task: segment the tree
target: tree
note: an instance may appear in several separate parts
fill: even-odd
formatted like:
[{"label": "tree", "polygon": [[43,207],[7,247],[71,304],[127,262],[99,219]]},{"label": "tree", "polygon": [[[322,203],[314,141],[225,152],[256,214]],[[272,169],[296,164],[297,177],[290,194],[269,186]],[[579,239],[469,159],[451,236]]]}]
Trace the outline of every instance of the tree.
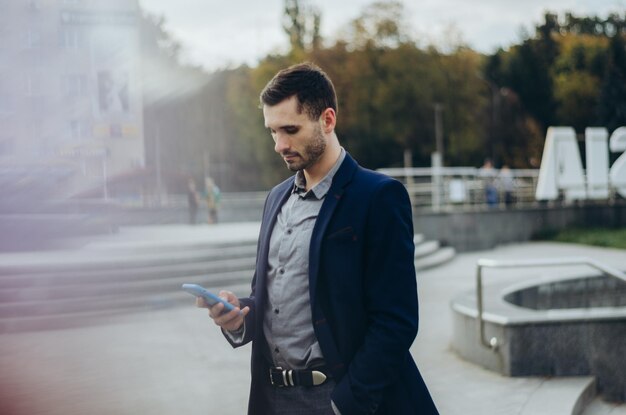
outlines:
[{"label": "tree", "polygon": [[318,9],[311,6],[298,0],[285,0],[283,29],[289,38],[292,53],[299,55],[306,51],[318,49],[321,45],[321,36],[320,32],[321,14]]},{"label": "tree", "polygon": [[551,69],[554,85],[554,98],[557,106],[556,111],[556,121],[561,125],[573,126],[577,131],[582,132],[587,126],[598,125],[599,121],[597,113],[600,97],[600,88],[604,71],[608,41],[607,37],[584,34],[578,35],[566,34],[559,37],[560,52]]},{"label": "tree", "polygon": [[377,1],[366,7],[360,16],[352,21],[347,32],[344,36],[346,41],[357,49],[370,48],[395,48],[404,43],[410,43],[411,39],[408,33],[403,4],[398,1]]},{"label": "tree", "polygon": [[606,72],[601,88],[600,99],[600,104],[598,110],[601,125],[605,125],[611,132],[621,126],[626,125],[626,42],[623,36],[616,35],[612,37],[609,45],[607,57]]},{"label": "tree", "polygon": [[[626,99],[624,45],[626,37],[626,15],[611,14],[606,20],[595,16],[575,16],[569,12],[559,19],[555,14],[546,13],[543,23],[537,25],[534,35],[513,46],[507,51],[501,50],[488,58],[484,71],[486,77],[499,87],[509,91],[509,99],[502,101],[503,105],[508,103],[509,107],[500,109],[504,121],[505,112],[517,108],[518,116],[508,112],[509,121],[502,124],[502,128],[508,131],[501,136],[506,137],[507,145],[501,151],[504,158],[511,157],[509,149],[516,148],[528,157],[536,157],[536,139],[537,131],[544,136],[547,128],[552,125],[571,125],[581,135],[587,126],[606,126],[610,129],[624,124],[624,103]],[[528,144],[520,146],[525,135]]]}]

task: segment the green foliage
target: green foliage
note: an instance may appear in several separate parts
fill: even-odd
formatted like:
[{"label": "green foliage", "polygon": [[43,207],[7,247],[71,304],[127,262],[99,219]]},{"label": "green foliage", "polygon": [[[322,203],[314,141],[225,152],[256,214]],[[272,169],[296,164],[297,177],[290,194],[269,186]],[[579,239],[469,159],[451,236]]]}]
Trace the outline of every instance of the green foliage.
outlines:
[{"label": "green foliage", "polygon": [[408,26],[404,18],[404,8],[402,3],[398,1],[379,1],[371,4],[365,8],[362,14],[351,22],[347,35],[347,40],[355,49],[374,48],[395,48],[404,43],[410,42],[410,38],[408,34]]},{"label": "green foliage", "polygon": [[430,165],[430,154],[434,148],[434,104],[440,101],[444,106],[443,120],[446,138],[452,144],[447,153],[451,161],[478,163],[483,159],[484,133],[481,118],[486,103],[482,83],[478,77],[483,57],[469,49],[460,49],[451,55],[442,54],[435,48],[423,51],[405,34],[403,23],[391,24],[403,15],[400,3],[394,2],[389,4],[374,4],[351,23],[359,37],[350,41],[343,39],[328,47],[293,50],[287,55],[273,55],[265,58],[254,68],[240,68],[236,74],[237,81],[230,83],[227,101],[233,116],[235,141],[252,151],[233,152],[239,160],[233,160],[234,166],[255,163],[260,167],[256,176],[258,185],[265,189],[291,174],[273,150],[273,142],[264,127],[258,99],[259,92],[278,70],[302,60],[311,60],[323,67],[335,84],[339,101],[337,133],[343,146],[370,169],[401,164],[404,149],[411,148],[416,165]]},{"label": "green foliage", "polygon": [[506,51],[501,50],[488,58],[484,69],[485,77],[502,91],[506,91],[506,96],[500,94],[499,119],[496,136],[504,138],[500,142],[505,145],[496,148],[496,158],[521,168],[532,158],[538,159],[547,127],[555,125],[573,126],[577,132],[582,134],[585,128],[591,126],[605,126],[611,131],[622,125],[626,125],[626,63],[624,45],[626,37],[626,15],[611,14],[605,20],[598,17],[579,17],[569,13],[560,18],[552,13],[545,13],[544,22],[536,26],[535,34]]},{"label": "green foliage", "polygon": [[622,249],[626,249],[626,229],[594,228],[569,228],[555,233],[543,235],[545,239],[562,242],[608,247]]},{"label": "green foliage", "polygon": [[264,126],[264,121],[260,107],[259,95],[264,86],[278,70],[284,68],[290,64],[284,57],[267,57],[255,69],[239,68],[237,82],[231,84],[229,90],[229,104],[233,111],[237,140],[241,149],[245,149],[249,157],[243,160],[238,157],[233,160],[233,167],[235,171],[248,169],[248,165],[256,167],[255,175],[251,176],[246,188],[254,186],[265,189],[270,188],[285,178],[290,174],[281,158],[274,151],[274,144],[269,132]]},{"label": "green foliage", "polygon": [[602,85],[600,95],[600,104],[598,110],[601,125],[605,125],[612,131],[621,126],[626,125],[626,42],[623,36],[613,36],[610,41],[604,79]]},{"label": "green foliage", "polygon": [[343,146],[365,166],[371,168],[401,166],[404,149],[412,150],[414,166],[428,166],[435,146],[434,105],[441,104],[446,165],[480,165],[485,156],[493,157],[497,166],[504,164],[517,168],[526,168],[541,157],[545,129],[551,125],[572,125],[580,132],[587,126],[603,125],[612,130],[626,123],[626,17],[615,14],[605,18],[547,14],[534,32],[518,44],[489,56],[482,55],[458,43],[444,52],[433,46],[424,49],[411,37],[402,4],[397,1],[375,2],[348,25],[342,36],[332,44],[323,46],[319,32],[320,13],[303,1],[285,0],[284,27],[292,49],[286,54],[269,55],[252,68],[244,66],[211,74],[179,63],[180,46],[164,29],[163,19],[145,16],[143,24],[145,128],[148,165],[155,166],[157,129],[161,138],[161,164],[165,170],[199,177],[209,173],[224,191],[267,189],[291,174],[274,151],[274,145],[264,125],[258,96],[264,86],[278,70],[308,59],[323,67],[335,84],[339,102],[337,133]]},{"label": "green foliage", "polygon": [[[521,44],[511,47],[509,51],[500,51],[489,59],[485,74],[500,86],[508,87],[518,95],[525,111],[537,121],[544,132],[551,125],[571,125],[581,134],[586,126],[606,125],[611,130],[626,123],[626,118],[620,109],[613,112],[612,108],[622,108],[626,99],[623,75],[626,71],[626,62],[620,56],[624,56],[624,40],[626,36],[626,15],[611,14],[605,20],[598,17],[578,17],[568,12],[560,21],[556,14],[546,13],[542,24],[537,26],[535,36],[524,40]],[[609,46],[617,44],[614,48]]]}]

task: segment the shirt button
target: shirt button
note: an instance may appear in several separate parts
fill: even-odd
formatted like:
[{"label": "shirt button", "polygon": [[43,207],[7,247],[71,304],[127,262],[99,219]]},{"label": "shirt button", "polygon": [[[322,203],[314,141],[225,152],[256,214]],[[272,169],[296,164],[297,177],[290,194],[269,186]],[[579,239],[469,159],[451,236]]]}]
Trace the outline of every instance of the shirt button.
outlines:
[{"label": "shirt button", "polygon": [[279,350],[277,346],[274,350],[275,353],[279,353]]},{"label": "shirt button", "polygon": [[279,272],[281,275],[285,273],[284,267],[283,269],[282,267],[279,271]]},{"label": "shirt button", "polygon": [[279,314],[279,309],[274,309],[275,314]]},{"label": "shirt button", "polygon": [[288,235],[291,235],[293,231],[292,229],[288,229],[287,232]]}]

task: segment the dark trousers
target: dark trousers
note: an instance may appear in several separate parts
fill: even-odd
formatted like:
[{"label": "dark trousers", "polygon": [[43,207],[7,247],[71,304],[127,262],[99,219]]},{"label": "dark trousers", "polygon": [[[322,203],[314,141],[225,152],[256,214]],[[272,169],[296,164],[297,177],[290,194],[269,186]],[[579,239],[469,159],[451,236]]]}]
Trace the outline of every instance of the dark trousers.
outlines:
[{"label": "dark trousers", "polygon": [[331,400],[330,395],[336,383],[331,379],[328,379],[323,385],[310,387],[299,386],[295,387],[275,387],[269,384],[264,385],[264,393],[269,404],[269,410],[265,415],[334,415],[331,405]]}]

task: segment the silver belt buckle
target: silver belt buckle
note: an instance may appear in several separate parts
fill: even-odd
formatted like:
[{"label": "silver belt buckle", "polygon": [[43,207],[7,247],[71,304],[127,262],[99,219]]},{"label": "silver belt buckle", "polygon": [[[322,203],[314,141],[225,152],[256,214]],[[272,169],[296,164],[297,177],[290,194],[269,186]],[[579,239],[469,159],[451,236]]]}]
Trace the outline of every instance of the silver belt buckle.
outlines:
[{"label": "silver belt buckle", "polygon": [[271,366],[269,369],[269,373],[270,381],[272,386],[281,387],[284,385],[276,385],[274,382],[272,370],[275,369],[282,370],[282,368],[280,367],[273,368]]},{"label": "silver belt buckle", "polygon": [[[291,370],[283,370],[282,367],[277,367],[273,368],[269,368],[269,372],[271,384],[272,386],[279,387],[294,386],[292,372]],[[283,383],[282,385],[275,384],[274,381],[272,374],[272,369],[279,370],[281,371]]]}]

